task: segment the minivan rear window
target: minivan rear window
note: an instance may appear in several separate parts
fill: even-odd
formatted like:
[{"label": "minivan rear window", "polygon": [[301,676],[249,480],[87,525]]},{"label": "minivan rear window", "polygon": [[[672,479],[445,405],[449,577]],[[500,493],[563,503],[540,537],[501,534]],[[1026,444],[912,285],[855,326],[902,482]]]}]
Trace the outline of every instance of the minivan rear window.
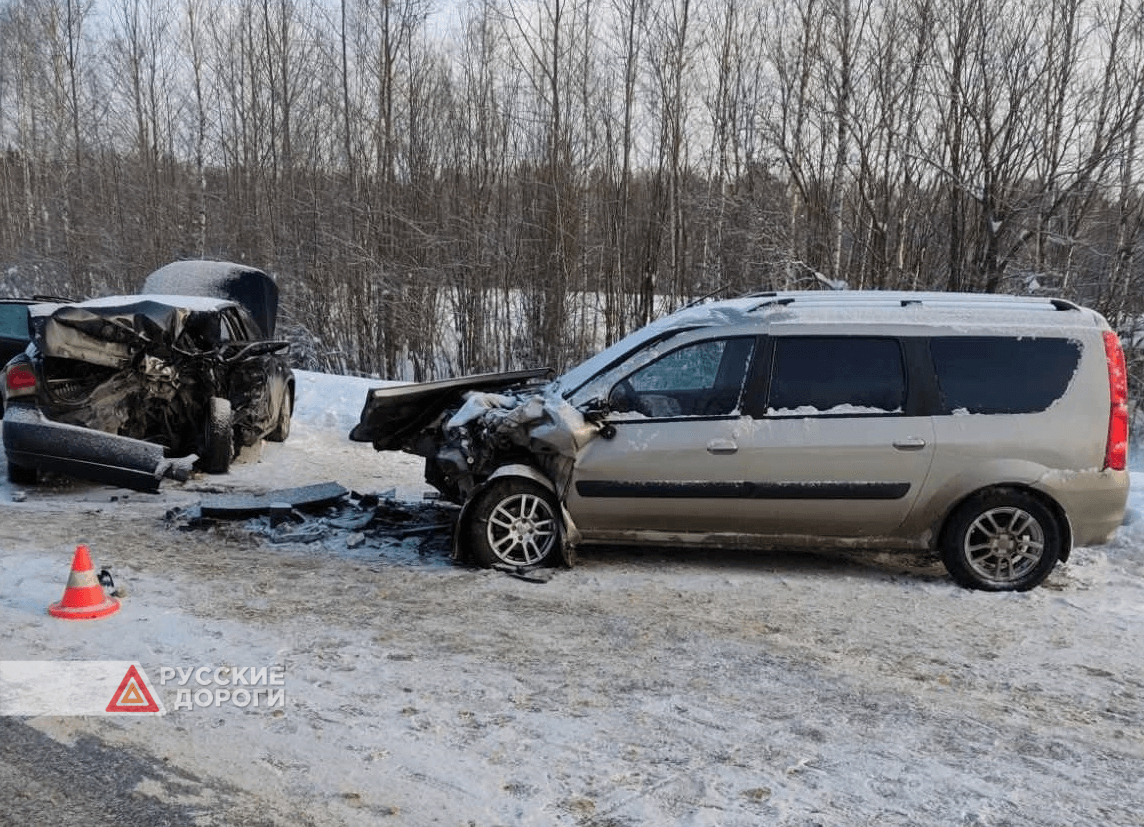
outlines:
[{"label": "minivan rear window", "polygon": [[1074,374],[1080,358],[1080,343],[1062,338],[978,337],[935,337],[929,342],[944,413],[1005,414],[1033,413],[1045,410],[1064,394]]}]

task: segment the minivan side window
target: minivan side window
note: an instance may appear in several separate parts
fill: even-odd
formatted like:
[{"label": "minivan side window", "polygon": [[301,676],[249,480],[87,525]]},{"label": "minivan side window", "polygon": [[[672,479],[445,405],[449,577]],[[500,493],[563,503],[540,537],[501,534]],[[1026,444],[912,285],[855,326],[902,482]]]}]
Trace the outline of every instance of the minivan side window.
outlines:
[{"label": "minivan side window", "polygon": [[1043,411],[1063,395],[1074,374],[1080,360],[1080,343],[1062,338],[1023,338],[994,336],[990,337],[935,337],[929,343],[944,413],[1003,414],[1033,413]]},{"label": "minivan side window", "polygon": [[608,400],[613,412],[637,412],[654,417],[724,416],[733,414],[737,409],[749,359],[754,349],[755,337],[745,337],[697,342],[674,350],[634,372],[614,387]]},{"label": "minivan side window", "polygon": [[901,347],[896,339],[880,337],[799,337],[775,337],[767,414],[773,416],[793,415],[808,416],[823,414],[875,414],[902,413],[906,400],[906,379]]}]

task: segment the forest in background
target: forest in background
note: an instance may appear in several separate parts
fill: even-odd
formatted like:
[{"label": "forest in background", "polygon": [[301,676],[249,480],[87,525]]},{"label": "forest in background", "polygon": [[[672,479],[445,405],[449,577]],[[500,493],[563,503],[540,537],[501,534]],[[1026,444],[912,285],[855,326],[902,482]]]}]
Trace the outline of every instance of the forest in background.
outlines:
[{"label": "forest in background", "polygon": [[704,294],[833,286],[1053,294],[1097,307],[1126,334],[1142,314],[1144,7],[1136,0],[466,0],[325,0],[0,0],[0,295],[63,294],[78,298],[137,290],[145,274],[173,259],[207,257],[247,262],[275,274],[299,367],[410,380],[537,365],[565,367],[663,312]]}]

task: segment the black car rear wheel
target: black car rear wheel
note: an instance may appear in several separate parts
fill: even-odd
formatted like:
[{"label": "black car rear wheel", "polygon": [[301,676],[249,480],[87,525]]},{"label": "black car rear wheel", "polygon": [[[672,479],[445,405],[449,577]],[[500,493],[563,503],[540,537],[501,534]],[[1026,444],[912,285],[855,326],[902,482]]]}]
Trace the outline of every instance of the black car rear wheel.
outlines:
[{"label": "black car rear wheel", "polygon": [[207,416],[204,425],[203,455],[200,461],[201,467],[208,473],[222,474],[227,472],[234,455],[234,434],[232,409],[229,400],[219,397],[212,397],[209,401]]}]

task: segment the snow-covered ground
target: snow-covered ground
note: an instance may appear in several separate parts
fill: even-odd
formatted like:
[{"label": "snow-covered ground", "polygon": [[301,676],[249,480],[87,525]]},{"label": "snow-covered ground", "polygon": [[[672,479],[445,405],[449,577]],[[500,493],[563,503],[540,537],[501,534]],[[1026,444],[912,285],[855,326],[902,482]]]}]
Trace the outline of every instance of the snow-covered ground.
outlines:
[{"label": "snow-covered ground", "polygon": [[[188,532],[164,519],[167,512],[217,490],[259,490],[333,480],[361,492],[389,491],[414,501],[425,491],[419,460],[347,441],[371,382],[302,373],[292,436],[237,464],[229,475],[166,485],[158,497],[76,482],[22,490],[0,482],[0,660],[127,660],[140,662],[155,684],[163,669],[276,667],[285,675],[283,708],[177,708],[177,682],[157,686],[169,713],[162,717],[38,717],[20,722],[72,750],[96,741],[132,754],[146,770],[130,780],[135,803],[160,802],[179,824],[622,825],[1142,825],[1144,809],[1144,474],[1134,474],[1130,516],[1114,544],[1078,550],[1042,587],[1025,594],[985,594],[958,589],[933,560],[888,555],[592,550],[544,584],[450,564],[443,552],[420,553],[417,539],[349,546],[341,533],[313,543],[271,543],[241,522]],[[72,622],[50,618],[44,609],[59,598],[78,542],[129,591],[119,612],[101,620]],[[37,810],[36,790],[4,790],[0,771],[1,817],[49,825],[52,801]]]}]

